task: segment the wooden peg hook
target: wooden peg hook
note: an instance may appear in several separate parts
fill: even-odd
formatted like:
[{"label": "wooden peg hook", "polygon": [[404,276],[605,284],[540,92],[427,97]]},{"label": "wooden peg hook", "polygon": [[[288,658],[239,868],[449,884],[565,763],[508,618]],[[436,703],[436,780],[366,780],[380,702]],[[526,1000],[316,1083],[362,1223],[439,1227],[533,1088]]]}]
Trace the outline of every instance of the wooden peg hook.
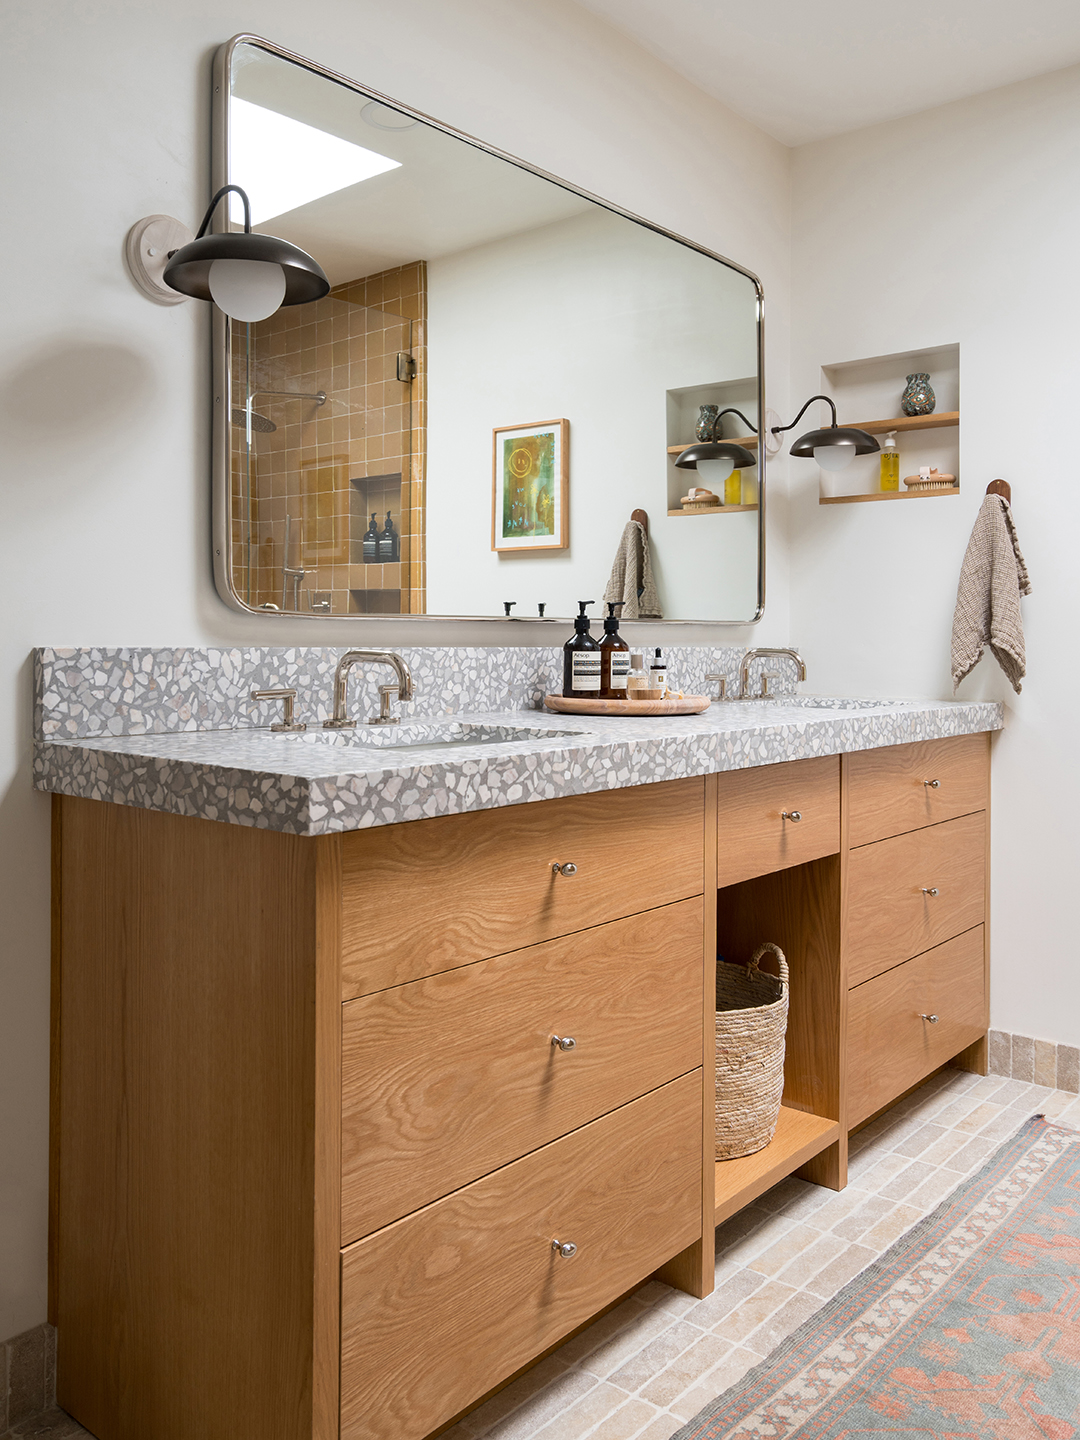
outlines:
[{"label": "wooden peg hook", "polygon": [[986,495],[1000,495],[1007,503],[1011,504],[1011,488],[1008,483],[1001,479],[995,479],[987,486]]},{"label": "wooden peg hook", "polygon": [[634,509],[631,514],[631,521],[635,521],[639,523],[643,526],[647,539],[649,532],[649,520],[647,512],[642,509]]}]

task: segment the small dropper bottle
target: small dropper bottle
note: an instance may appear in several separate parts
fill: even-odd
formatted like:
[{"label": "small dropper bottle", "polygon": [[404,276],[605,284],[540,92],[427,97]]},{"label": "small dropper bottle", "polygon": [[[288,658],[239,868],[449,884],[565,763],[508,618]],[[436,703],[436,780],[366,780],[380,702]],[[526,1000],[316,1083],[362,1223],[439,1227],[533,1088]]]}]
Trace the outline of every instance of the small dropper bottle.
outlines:
[{"label": "small dropper bottle", "polygon": [[583,697],[595,699],[599,698],[601,679],[601,660],[600,647],[590,634],[590,621],[585,609],[595,601],[579,601],[579,616],[575,618],[575,634],[564,646],[564,673],[563,694],[565,698]]},{"label": "small dropper bottle", "polygon": [[885,445],[882,449],[880,459],[880,491],[885,492],[895,492],[899,490],[899,474],[900,460],[896,445],[895,432],[890,432],[886,437]]},{"label": "small dropper bottle", "polygon": [[625,699],[627,695],[627,684],[630,667],[630,646],[621,637],[618,630],[619,621],[616,611],[623,602],[608,602],[609,613],[604,622],[605,633],[601,643],[601,678],[600,699]]}]

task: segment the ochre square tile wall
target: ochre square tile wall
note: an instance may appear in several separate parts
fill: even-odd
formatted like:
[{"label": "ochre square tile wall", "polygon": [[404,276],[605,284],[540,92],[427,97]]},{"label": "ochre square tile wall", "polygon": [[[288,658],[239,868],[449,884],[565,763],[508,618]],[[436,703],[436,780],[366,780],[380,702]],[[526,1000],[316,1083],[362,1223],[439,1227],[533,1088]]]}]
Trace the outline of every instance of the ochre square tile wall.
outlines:
[{"label": "ochre square tile wall", "polygon": [[[241,413],[231,431],[234,556],[236,588],[251,604],[310,610],[328,597],[331,613],[423,613],[425,606],[424,507],[426,451],[426,264],[417,262],[338,286],[322,300],[306,306],[284,308],[263,323],[233,326],[233,404]],[[401,565],[363,565],[361,543],[371,509],[378,509],[380,529],[388,509],[401,535]],[[244,409],[250,386],[253,414],[273,423],[273,431],[252,424],[250,452]],[[412,355],[417,370],[413,381],[398,380],[398,354]],[[374,488],[363,482],[379,476]]]}]

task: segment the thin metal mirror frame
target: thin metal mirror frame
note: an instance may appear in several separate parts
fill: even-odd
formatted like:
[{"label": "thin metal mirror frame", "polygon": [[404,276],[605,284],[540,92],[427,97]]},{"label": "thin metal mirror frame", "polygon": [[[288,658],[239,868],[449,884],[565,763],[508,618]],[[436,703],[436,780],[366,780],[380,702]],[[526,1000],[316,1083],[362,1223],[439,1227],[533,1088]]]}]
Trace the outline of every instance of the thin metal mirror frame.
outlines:
[{"label": "thin metal mirror frame", "polygon": [[[255,46],[369,99],[386,104],[437,130],[552,183],[619,216],[723,264],[750,279],[755,287],[757,315],[757,394],[759,430],[766,414],[764,372],[764,290],[758,275],[711,250],[523,160],[441,122],[416,109],[253,34],[238,34],[217,49],[213,66],[211,194],[229,182],[230,135],[229,122],[230,78],[234,51],[241,43]],[[294,619],[368,625],[460,621],[520,624],[526,617],[431,614],[381,615],[321,615],[290,611],[274,612],[249,605],[240,598],[233,583],[229,417],[232,408],[230,335],[227,317],[214,306],[213,310],[212,541],[215,584],[220,598],[233,610],[275,621]],[[766,587],[766,445],[758,440],[758,576],[756,613],[751,617],[732,620],[691,619],[634,621],[652,626],[739,626],[758,623],[764,614]],[[219,207],[214,230],[226,228],[224,207]]]}]

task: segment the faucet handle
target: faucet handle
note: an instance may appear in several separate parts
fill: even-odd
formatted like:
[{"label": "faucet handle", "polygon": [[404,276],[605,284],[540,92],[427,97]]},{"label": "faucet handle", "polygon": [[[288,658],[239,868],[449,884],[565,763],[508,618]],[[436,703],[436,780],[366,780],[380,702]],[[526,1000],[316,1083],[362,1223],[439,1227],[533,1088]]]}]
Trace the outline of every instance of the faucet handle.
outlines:
[{"label": "faucet handle", "polygon": [[305,722],[297,722],[294,718],[294,705],[297,694],[296,689],[291,687],[252,691],[250,698],[257,701],[279,699],[283,700],[283,711],[282,722],[271,724],[270,729],[276,732],[304,732],[307,727]]},{"label": "faucet handle", "polygon": [[767,699],[776,698],[774,695],[770,694],[769,687],[770,680],[781,679],[780,672],[772,671],[774,672],[762,672],[760,679],[761,683],[760,696],[761,699]]},{"label": "faucet handle", "polygon": [[718,693],[714,700],[718,701],[723,701],[728,698],[727,694],[728,676],[718,673],[711,673],[704,676],[706,683],[713,682],[718,682]]},{"label": "faucet handle", "polygon": [[392,705],[393,699],[400,699],[400,686],[396,683],[379,686],[380,702],[380,712],[378,716],[368,718],[365,723],[369,725],[388,725],[400,723],[400,716],[392,713]]}]

